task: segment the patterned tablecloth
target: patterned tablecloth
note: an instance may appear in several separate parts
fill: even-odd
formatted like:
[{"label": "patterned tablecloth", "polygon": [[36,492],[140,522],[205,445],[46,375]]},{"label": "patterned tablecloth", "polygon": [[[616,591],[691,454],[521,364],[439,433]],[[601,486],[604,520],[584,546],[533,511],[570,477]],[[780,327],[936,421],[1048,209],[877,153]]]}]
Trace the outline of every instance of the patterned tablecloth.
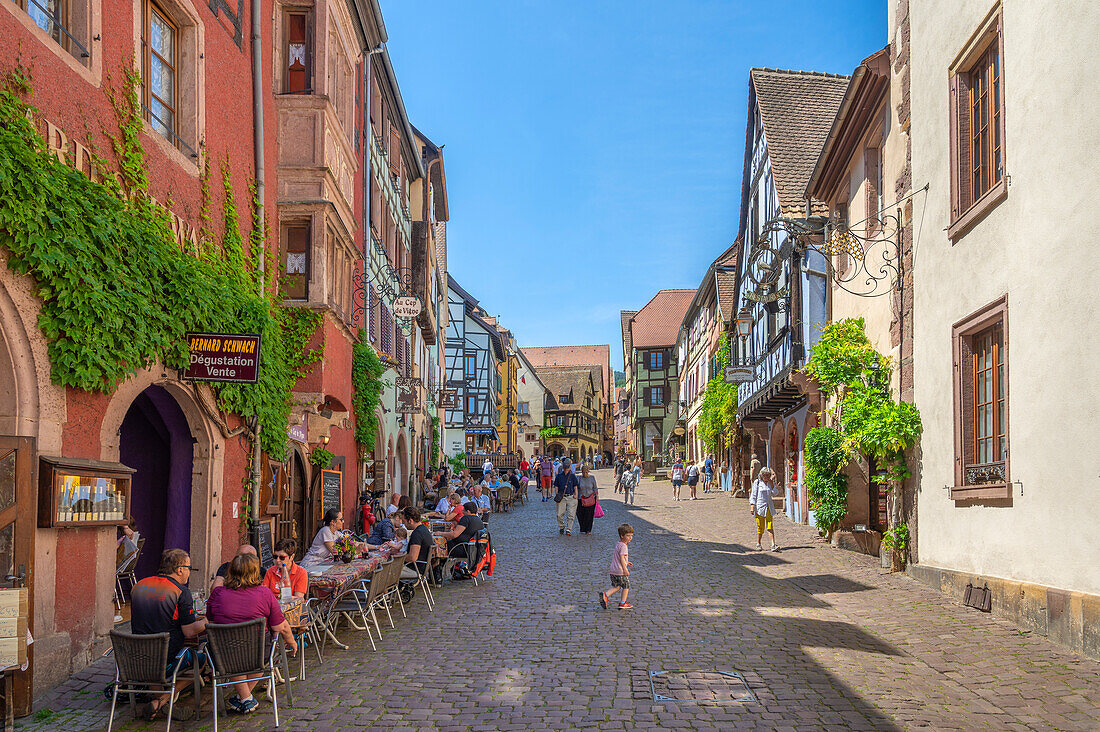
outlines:
[{"label": "patterned tablecloth", "polygon": [[388,554],[380,552],[372,552],[366,557],[354,560],[349,563],[338,562],[328,567],[320,574],[309,573],[309,586],[310,594],[323,600],[335,594],[349,586],[367,577],[377,569],[384,560],[388,558]]}]

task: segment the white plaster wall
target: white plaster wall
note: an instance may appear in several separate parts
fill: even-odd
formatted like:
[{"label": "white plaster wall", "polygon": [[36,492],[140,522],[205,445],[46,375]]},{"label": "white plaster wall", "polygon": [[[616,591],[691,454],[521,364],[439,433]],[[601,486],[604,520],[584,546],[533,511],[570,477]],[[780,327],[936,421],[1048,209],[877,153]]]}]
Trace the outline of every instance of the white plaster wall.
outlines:
[{"label": "white plaster wall", "polygon": [[[1003,2],[1006,173],[1011,177],[1007,199],[953,246],[944,232],[949,222],[948,67],[992,5],[982,1],[924,0],[911,3],[913,187],[930,182],[927,211],[921,222],[917,205],[915,264],[915,396],[924,421],[919,501],[919,563],[1085,592],[1100,593],[1100,455],[1095,418],[1100,408],[1100,394],[1094,374],[1100,351],[1096,327],[1100,286],[1100,249],[1093,240],[1099,136],[1095,118],[1100,98],[1100,55],[1095,50],[1100,4],[1089,0],[1035,3],[1024,0]],[[944,487],[954,481],[953,455],[951,324],[955,322],[1004,294],[1008,294],[1009,447],[1014,488],[1011,507],[955,506]]]}]

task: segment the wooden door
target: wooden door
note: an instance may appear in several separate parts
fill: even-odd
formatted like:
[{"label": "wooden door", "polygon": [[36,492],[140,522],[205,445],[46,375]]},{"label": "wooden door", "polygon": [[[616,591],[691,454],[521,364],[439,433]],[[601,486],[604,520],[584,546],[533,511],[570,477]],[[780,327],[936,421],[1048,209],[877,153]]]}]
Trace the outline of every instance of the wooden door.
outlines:
[{"label": "wooden door", "polygon": [[297,451],[292,450],[289,458],[285,465],[285,489],[282,494],[281,511],[276,520],[275,539],[292,538],[297,541],[299,554],[303,555],[308,548],[307,543],[313,538],[308,535],[306,509],[307,484],[301,457]]},{"label": "wooden door", "polygon": [[[0,582],[7,587],[27,587],[31,611],[28,618],[28,628],[33,635],[34,580],[33,546],[37,509],[37,464],[34,438],[0,436]],[[27,671],[16,670],[13,675],[11,688],[14,716],[23,716],[31,713],[33,668],[28,667]],[[33,646],[27,646],[28,661],[33,663]]]}]

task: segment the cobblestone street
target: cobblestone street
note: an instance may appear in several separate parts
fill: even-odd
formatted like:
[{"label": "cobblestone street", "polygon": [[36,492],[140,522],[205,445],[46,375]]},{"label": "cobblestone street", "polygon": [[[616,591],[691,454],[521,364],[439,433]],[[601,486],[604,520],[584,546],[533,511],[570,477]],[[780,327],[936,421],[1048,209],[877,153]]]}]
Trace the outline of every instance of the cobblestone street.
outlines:
[{"label": "cobblestone street", "polygon": [[[551,504],[536,500],[490,522],[499,557],[496,575],[483,586],[457,582],[439,592],[436,612],[430,615],[420,597],[373,653],[363,635],[343,630],[350,651],[328,648],[323,669],[310,655],[309,681],[295,684],[295,707],[282,706],[283,728],[292,730],[381,729],[495,730],[676,728],[695,729],[1100,729],[1100,664],[1075,657],[1036,636],[959,605],[905,576],[882,574],[874,558],[834,549],[817,540],[812,529],[776,521],[780,553],[758,553],[747,503],[723,493],[702,495],[698,501],[673,503],[669,484],[644,481],[631,508],[605,488],[602,503],[607,513],[592,536],[559,537]],[[98,730],[106,728],[107,707],[100,692],[112,671],[102,660],[40,701],[38,714],[16,725],[20,730]],[[654,701],[649,672],[661,670],[742,673],[756,701]],[[634,525],[632,611],[601,610],[595,596],[605,585],[617,525],[625,521]],[[266,698],[259,714],[225,718],[224,730],[269,729],[274,725]],[[117,717],[118,729],[163,729],[164,723],[135,723],[125,707]],[[188,730],[212,728],[208,698],[203,719],[177,725]],[[601,485],[610,485],[610,471],[597,471]],[[678,686],[670,680],[662,693],[675,694]]]}]

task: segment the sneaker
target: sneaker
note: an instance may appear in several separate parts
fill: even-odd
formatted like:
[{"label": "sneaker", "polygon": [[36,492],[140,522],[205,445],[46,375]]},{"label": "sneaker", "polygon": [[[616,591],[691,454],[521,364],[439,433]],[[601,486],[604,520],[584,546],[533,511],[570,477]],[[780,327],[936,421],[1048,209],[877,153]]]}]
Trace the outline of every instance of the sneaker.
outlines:
[{"label": "sneaker", "polygon": [[571,536],[572,534],[573,533],[569,530],[566,530],[565,533],[566,536]]},{"label": "sneaker", "polygon": [[559,535],[564,535],[565,533],[565,529],[563,528],[559,528]]},{"label": "sneaker", "polygon": [[776,544],[771,547],[771,551],[773,552],[777,552],[780,550],[780,546]]},{"label": "sneaker", "polygon": [[608,599],[605,593],[601,592],[599,595],[599,603],[603,609],[608,609]]},{"label": "sneaker", "polygon": [[756,545],[756,549],[760,551],[763,551],[763,548],[761,544],[759,543]]},{"label": "sneaker", "polygon": [[259,703],[254,697],[243,701],[235,695],[226,701],[231,711],[242,714],[252,713],[259,705]]},{"label": "sneaker", "polygon": [[632,604],[619,602],[621,603],[618,604],[618,609],[633,609],[634,606]]}]

